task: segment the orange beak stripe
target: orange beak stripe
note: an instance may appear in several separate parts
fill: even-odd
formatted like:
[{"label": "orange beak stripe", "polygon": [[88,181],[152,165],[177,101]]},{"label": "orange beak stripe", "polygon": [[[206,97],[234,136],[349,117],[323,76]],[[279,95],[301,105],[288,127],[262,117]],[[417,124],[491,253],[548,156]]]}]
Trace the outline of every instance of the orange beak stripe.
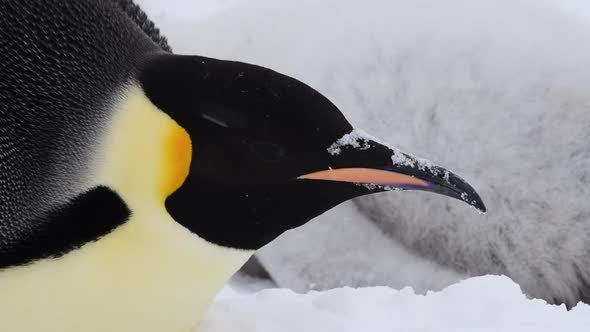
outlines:
[{"label": "orange beak stripe", "polygon": [[376,169],[362,168],[344,168],[340,169],[333,169],[320,171],[311,173],[298,177],[298,179],[319,180],[354,183],[365,184],[372,184],[395,187],[404,187],[408,186],[413,187],[429,187],[429,182],[416,178],[416,177],[394,172]]}]

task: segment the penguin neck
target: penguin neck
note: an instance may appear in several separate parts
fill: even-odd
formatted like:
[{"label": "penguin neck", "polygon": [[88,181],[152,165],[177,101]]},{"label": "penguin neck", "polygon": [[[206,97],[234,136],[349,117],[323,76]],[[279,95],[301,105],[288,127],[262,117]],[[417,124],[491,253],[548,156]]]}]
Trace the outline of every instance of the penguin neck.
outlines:
[{"label": "penguin neck", "polygon": [[[126,203],[131,211],[132,217],[123,227],[134,231],[120,233],[131,238],[118,242],[127,249],[132,248],[128,244],[139,241],[132,246],[139,248],[147,244],[160,243],[177,239],[185,239],[188,244],[183,248],[177,248],[181,254],[192,252],[195,256],[194,263],[206,263],[201,267],[203,276],[214,271],[214,279],[222,282],[217,289],[255,252],[215,245],[203,239],[174,220],[166,210],[165,201],[168,196],[180,187],[188,175],[192,154],[192,142],[186,130],[167,114],[155,106],[135,82],[126,87],[118,100],[114,103],[113,114],[103,134],[103,139],[98,148],[91,185],[105,185],[117,192]],[[170,232],[178,233],[165,240],[158,238],[158,234],[170,234]],[[146,238],[137,238],[135,234],[150,234],[155,236]],[[203,223],[215,221],[202,219]]]},{"label": "penguin neck", "polygon": [[[164,203],[167,192],[182,184],[190,163],[190,139],[174,121],[150,103],[138,87],[130,87],[114,109],[112,119],[104,131],[103,141],[98,145],[94,171],[85,184],[90,188],[101,185],[109,187],[119,194],[131,211],[130,219],[106,235],[58,258],[37,261],[29,265],[0,271],[0,295],[12,301],[0,301],[0,310],[3,314],[2,327],[12,330],[101,331],[157,331],[190,332],[214,297],[233,273],[252,255],[253,251],[228,248],[209,243],[175,221],[167,212]],[[23,317],[22,312],[30,313],[29,317]]]}]

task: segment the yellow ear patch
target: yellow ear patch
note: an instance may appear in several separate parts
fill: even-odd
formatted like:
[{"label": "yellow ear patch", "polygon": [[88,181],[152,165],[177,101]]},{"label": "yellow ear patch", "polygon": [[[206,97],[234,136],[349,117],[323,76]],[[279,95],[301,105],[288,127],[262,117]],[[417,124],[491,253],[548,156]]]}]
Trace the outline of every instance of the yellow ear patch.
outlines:
[{"label": "yellow ear patch", "polygon": [[102,185],[108,186],[114,190],[123,198],[133,211],[144,208],[150,202],[161,205],[166,198],[181,186],[188,175],[192,153],[192,146],[189,134],[173,119],[163,111],[159,109],[148,99],[140,88],[136,86],[130,86],[115,107],[116,111],[104,133],[104,140],[98,148],[95,170],[95,177],[89,186]]},{"label": "yellow ear patch", "polygon": [[169,132],[166,135],[164,142],[164,176],[161,185],[161,193],[163,200],[180,187],[188,175],[192,157],[192,145],[190,137],[186,130],[178,125],[170,126]]}]

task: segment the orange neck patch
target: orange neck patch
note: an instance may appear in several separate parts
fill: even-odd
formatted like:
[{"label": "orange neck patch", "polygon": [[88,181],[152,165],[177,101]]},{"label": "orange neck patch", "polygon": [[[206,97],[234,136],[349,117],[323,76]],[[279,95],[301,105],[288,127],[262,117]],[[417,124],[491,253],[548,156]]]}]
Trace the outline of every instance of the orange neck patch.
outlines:
[{"label": "orange neck patch", "polygon": [[175,123],[168,131],[165,136],[163,147],[163,163],[164,169],[160,192],[163,200],[169,196],[183,184],[189,173],[192,156],[192,143],[189,135],[185,129]]}]

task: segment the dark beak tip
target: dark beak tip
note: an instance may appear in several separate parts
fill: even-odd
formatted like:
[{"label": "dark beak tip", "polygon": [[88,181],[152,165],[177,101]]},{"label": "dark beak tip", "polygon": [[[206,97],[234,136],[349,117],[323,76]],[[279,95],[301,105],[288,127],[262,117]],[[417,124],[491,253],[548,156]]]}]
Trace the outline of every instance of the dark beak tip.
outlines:
[{"label": "dark beak tip", "polygon": [[466,197],[462,200],[464,201],[471,206],[477,210],[482,214],[484,214],[487,212],[487,208],[485,204],[479,195],[474,190],[473,194]]},{"label": "dark beak tip", "polygon": [[478,200],[474,206],[479,212],[483,214],[487,213],[487,208],[483,202],[484,201]]}]

